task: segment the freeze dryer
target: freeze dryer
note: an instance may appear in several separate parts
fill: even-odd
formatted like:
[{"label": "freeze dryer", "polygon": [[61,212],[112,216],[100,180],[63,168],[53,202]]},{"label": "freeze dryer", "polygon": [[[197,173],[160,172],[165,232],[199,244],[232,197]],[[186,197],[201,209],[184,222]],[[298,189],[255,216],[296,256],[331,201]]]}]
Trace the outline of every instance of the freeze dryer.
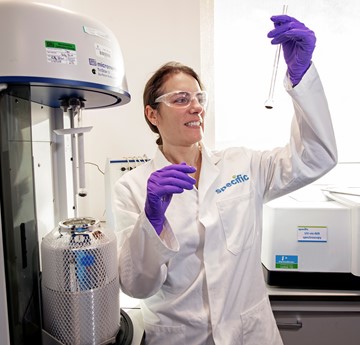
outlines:
[{"label": "freeze dryer", "polygon": [[[90,215],[78,215],[77,199],[86,195],[84,176],[84,137],[91,128],[81,126],[82,110],[105,108],[124,105],[130,101],[121,50],[115,35],[100,22],[61,8],[37,3],[22,3],[14,1],[0,1],[0,130],[1,134],[0,149],[0,211],[0,325],[1,343],[6,345],[39,344],[83,344],[86,335],[86,343],[110,343],[118,340],[121,333],[116,254],[111,231],[107,233]],[[107,312],[115,311],[115,323],[104,336],[98,337],[106,311],[102,310],[101,319],[95,312],[104,305],[112,306]],[[55,233],[48,237],[44,247],[43,267],[47,272],[42,271],[39,247],[42,238],[54,229]],[[64,328],[69,333],[75,325],[82,329],[82,333],[73,332],[72,338],[62,336]],[[46,278],[43,287],[47,296],[41,294],[41,273]],[[111,297],[111,302],[103,294],[99,300],[100,288]],[[81,317],[89,327],[84,335]],[[46,319],[47,330],[43,329],[43,315]],[[45,299],[47,309],[41,308]],[[85,300],[86,310],[81,303]],[[52,247],[53,242],[59,245]]]}]

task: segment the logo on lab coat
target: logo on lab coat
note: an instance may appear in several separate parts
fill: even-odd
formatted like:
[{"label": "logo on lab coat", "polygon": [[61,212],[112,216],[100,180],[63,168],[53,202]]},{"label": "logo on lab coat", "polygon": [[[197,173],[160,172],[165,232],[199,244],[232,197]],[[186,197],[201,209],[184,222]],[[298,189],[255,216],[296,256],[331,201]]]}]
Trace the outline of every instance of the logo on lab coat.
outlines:
[{"label": "logo on lab coat", "polygon": [[249,179],[250,178],[246,175],[239,174],[237,175],[233,175],[231,180],[224,185],[223,187],[219,188],[216,189],[216,193],[219,194],[223,192],[227,189],[237,184],[247,182]]}]

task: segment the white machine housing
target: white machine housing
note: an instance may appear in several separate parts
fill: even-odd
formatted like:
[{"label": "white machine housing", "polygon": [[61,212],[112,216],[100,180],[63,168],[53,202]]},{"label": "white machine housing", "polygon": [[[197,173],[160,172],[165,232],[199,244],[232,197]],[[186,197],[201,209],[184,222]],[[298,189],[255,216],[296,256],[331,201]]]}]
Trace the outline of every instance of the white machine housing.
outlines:
[{"label": "white machine housing", "polygon": [[19,84],[29,84],[34,87],[32,91],[32,101],[52,107],[59,107],[61,98],[80,98],[84,100],[85,108],[99,108],[125,104],[130,101],[121,50],[117,40],[113,33],[100,22],[67,10],[47,4],[8,1],[1,3],[0,24],[1,39],[0,62],[0,83]]},{"label": "white machine housing", "polygon": [[272,201],[264,205],[263,218],[262,261],[267,282],[271,285],[276,285],[331,288],[360,289],[360,194],[356,195],[359,189],[338,190],[333,188],[323,191],[319,187],[309,186],[298,191]]}]

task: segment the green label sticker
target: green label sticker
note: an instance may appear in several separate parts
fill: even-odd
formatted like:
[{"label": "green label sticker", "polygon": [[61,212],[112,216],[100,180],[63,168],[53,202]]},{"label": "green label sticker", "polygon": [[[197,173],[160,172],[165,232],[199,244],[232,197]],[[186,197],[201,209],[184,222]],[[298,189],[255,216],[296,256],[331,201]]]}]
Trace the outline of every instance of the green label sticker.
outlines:
[{"label": "green label sticker", "polygon": [[45,43],[46,56],[49,63],[53,63],[65,65],[77,65],[77,58],[76,45],[74,44],[63,42],[54,41],[50,41],[46,40]]},{"label": "green label sticker", "polygon": [[278,269],[298,269],[298,256],[296,255],[276,255],[275,258],[275,267]]},{"label": "green label sticker", "polygon": [[76,51],[76,45],[74,44],[62,42],[52,41],[45,41],[45,47],[48,48],[62,49]]}]

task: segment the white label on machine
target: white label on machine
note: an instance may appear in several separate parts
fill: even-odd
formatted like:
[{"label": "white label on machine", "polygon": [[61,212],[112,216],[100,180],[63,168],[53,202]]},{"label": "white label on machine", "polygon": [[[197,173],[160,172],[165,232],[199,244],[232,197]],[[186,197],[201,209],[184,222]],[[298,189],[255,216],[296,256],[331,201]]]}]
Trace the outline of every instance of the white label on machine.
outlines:
[{"label": "white label on machine", "polygon": [[102,58],[104,58],[111,59],[112,55],[112,53],[111,49],[100,44],[96,43],[95,42],[96,55]]},{"label": "white label on machine", "polygon": [[53,41],[45,41],[46,53],[48,63],[57,63],[73,65],[77,65],[77,55],[76,48],[75,44]]},{"label": "white label on machine", "polygon": [[100,30],[99,29],[85,26],[83,26],[83,28],[84,32],[90,35],[91,35],[103,38],[103,39],[110,40],[109,35]]},{"label": "white label on machine", "polygon": [[298,242],[327,242],[327,227],[325,226],[298,226]]}]

